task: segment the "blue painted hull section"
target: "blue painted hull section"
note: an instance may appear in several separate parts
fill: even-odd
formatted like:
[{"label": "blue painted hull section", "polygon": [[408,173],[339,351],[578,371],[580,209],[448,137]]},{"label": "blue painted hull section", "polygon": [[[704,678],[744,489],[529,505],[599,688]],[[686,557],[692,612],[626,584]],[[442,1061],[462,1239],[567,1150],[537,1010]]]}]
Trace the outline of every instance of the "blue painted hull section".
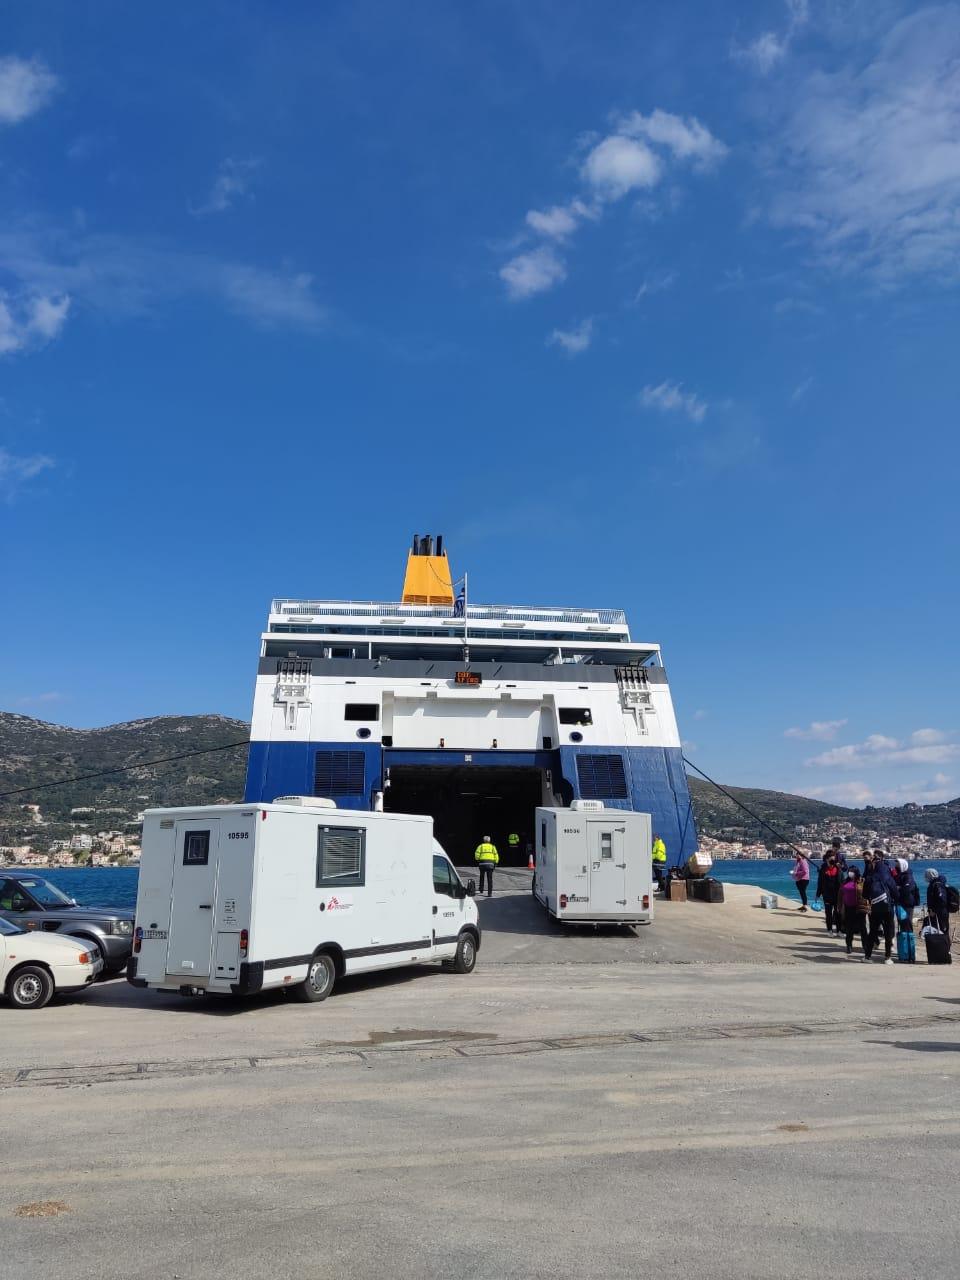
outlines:
[{"label": "blue painted hull section", "polygon": [[245,803],[269,802],[282,795],[314,795],[314,759],[317,751],[362,751],[364,755],[364,792],[334,797],[339,808],[366,810],[372,808],[374,793],[382,789],[384,769],[396,765],[453,766],[466,764],[465,754],[475,766],[528,767],[551,770],[554,788],[566,802],[581,797],[575,757],[579,752],[613,754],[622,756],[629,795],[627,799],[604,799],[605,806],[651,813],[653,829],[667,844],[669,866],[680,863],[697,850],[697,835],[680,748],[646,747],[565,747],[549,752],[484,750],[474,752],[383,749],[379,743],[359,743],[355,740],[347,743],[251,742],[245,793]]}]

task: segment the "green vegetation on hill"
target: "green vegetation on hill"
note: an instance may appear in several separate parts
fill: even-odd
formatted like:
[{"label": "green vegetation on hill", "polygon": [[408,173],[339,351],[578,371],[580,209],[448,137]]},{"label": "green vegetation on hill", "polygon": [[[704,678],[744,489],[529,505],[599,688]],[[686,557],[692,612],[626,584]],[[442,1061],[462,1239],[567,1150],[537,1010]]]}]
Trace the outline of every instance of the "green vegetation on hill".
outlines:
[{"label": "green vegetation on hill", "polygon": [[[0,844],[34,843],[41,848],[68,835],[81,822],[91,830],[130,828],[143,808],[237,801],[242,797],[247,753],[243,746],[148,767],[138,767],[108,777],[72,783],[0,801]],[[0,713],[0,792],[42,784],[64,777],[103,771],[143,761],[245,741],[250,727],[244,722],[215,715],[156,717],[87,731],[62,727],[12,713]],[[941,805],[854,810],[791,794],[730,786],[728,792],[790,838],[798,826],[810,826],[832,818],[848,821],[858,828],[894,834],[960,837],[960,799]],[[706,835],[773,840],[731,800],[703,780],[690,776],[690,786],[698,828]],[[45,825],[39,828],[22,805],[39,803]],[[92,808],[91,814],[71,814],[75,808]]]}]

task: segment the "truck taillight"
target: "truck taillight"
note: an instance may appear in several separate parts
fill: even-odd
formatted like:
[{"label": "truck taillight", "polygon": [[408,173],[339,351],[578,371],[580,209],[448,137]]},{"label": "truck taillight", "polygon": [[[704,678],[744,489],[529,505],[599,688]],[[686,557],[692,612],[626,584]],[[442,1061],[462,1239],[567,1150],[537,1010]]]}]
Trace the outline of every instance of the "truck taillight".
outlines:
[{"label": "truck taillight", "polygon": [[242,957],[246,957],[248,950],[249,938],[248,929],[242,929],[240,935],[240,953]]},{"label": "truck taillight", "polygon": [[642,906],[643,910],[649,910],[650,904],[650,899],[649,895],[643,895],[642,900]]},{"label": "truck taillight", "polygon": [[565,909],[568,904],[568,898],[566,894],[561,894],[559,901],[561,909]]},{"label": "truck taillight", "polygon": [[143,937],[143,931],[142,927],[135,928],[132,950],[134,954],[139,954],[141,950]]}]

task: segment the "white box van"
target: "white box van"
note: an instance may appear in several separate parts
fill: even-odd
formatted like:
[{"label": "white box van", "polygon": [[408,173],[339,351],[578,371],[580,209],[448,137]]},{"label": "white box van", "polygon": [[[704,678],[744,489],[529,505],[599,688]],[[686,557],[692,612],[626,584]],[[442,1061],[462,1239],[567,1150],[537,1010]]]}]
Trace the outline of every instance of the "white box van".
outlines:
[{"label": "white box van", "polygon": [[582,924],[614,923],[625,924],[650,924],[653,915],[651,815],[604,807],[600,802],[574,801],[570,809],[537,808],[535,812],[536,852],[533,891],[536,898],[557,921]]},{"label": "white box van", "polygon": [[307,1002],[326,999],[338,977],[405,965],[444,961],[461,973],[473,970],[481,938],[473,881],[464,886],[433,834],[431,817],[337,809],[332,802],[310,797],[284,797],[274,803],[149,810],[145,813],[133,950],[127,978],[136,986],[171,991],[241,995],[286,986]]}]

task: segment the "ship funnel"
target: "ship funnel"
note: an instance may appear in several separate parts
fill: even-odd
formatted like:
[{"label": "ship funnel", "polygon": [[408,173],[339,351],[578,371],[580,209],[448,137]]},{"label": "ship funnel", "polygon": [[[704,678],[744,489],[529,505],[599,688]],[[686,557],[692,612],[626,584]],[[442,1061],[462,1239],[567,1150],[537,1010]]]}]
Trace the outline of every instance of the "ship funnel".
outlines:
[{"label": "ship funnel", "polygon": [[413,535],[412,548],[409,552],[401,602],[408,604],[421,604],[454,606],[454,596],[451,573],[447,556],[443,548],[442,535],[436,535],[436,549],[434,553],[434,538],[431,534]]}]

